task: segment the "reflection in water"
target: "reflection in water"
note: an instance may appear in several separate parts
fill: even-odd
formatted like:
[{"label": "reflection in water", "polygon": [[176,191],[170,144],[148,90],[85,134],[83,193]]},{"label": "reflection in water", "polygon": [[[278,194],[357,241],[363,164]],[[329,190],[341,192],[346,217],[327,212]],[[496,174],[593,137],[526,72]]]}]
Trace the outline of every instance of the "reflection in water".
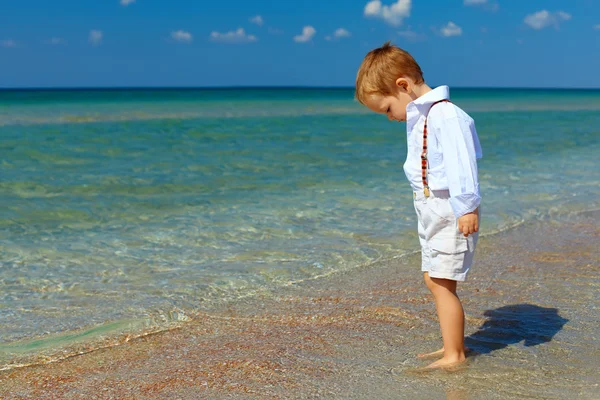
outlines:
[{"label": "reflection in water", "polygon": [[558,315],[558,308],[546,308],[530,304],[520,304],[501,307],[493,310],[487,310],[484,314],[488,319],[477,331],[465,339],[465,344],[477,354],[488,354],[495,350],[501,349],[513,344],[524,342],[524,346],[530,347],[551,341],[555,336],[569,320]]}]

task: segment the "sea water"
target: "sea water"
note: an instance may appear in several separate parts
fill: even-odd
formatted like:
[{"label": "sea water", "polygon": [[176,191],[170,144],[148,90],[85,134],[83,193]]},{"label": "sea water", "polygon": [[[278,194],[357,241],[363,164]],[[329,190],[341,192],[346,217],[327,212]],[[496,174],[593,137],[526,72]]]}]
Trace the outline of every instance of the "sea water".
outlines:
[{"label": "sea water", "polygon": [[[175,89],[49,90],[0,91],[0,369],[60,358],[75,351],[90,350],[123,334],[135,336],[185,323],[197,311],[301,281],[407,254],[418,249],[412,194],[402,169],[406,154],[406,126],[370,112],[353,100],[353,89],[281,89]],[[525,221],[598,208],[600,201],[600,90],[451,89],[451,100],[474,117],[484,154],[478,168],[483,201],[481,235],[492,234]]]}]

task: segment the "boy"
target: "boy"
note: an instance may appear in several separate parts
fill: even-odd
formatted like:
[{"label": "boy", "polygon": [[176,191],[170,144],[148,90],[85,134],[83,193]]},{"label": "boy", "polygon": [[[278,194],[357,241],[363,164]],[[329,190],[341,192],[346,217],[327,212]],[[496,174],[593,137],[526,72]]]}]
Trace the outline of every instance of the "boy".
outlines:
[{"label": "boy", "polygon": [[418,218],[418,231],[422,252],[422,267],[425,283],[433,295],[442,333],[443,348],[433,353],[419,355],[420,358],[440,356],[439,360],[431,364],[426,368],[446,368],[465,362],[464,329],[464,312],[456,291],[457,281],[465,281],[471,265],[478,236],[480,195],[477,173],[477,160],[482,154],[473,119],[462,110],[449,101],[449,90],[446,85],[432,89],[424,82],[422,70],[409,53],[387,42],[380,48],[375,49],[367,54],[358,71],[356,83],[356,99],[376,113],[386,114],[391,121],[406,121],[408,149],[404,170],[413,190],[414,205]]}]

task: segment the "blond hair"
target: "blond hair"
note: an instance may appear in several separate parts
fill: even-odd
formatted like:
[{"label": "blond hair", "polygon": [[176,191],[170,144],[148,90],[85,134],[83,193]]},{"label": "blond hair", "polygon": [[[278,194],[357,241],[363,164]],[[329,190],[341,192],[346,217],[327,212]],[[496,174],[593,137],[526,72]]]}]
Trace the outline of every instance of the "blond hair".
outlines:
[{"label": "blond hair", "polygon": [[395,95],[397,90],[396,84],[396,80],[401,77],[408,77],[417,84],[424,84],[423,74],[421,68],[410,54],[404,50],[392,44],[388,41],[384,45],[369,52],[365,57],[358,71],[356,81],[356,90],[355,97],[361,104],[365,104],[366,97],[373,94],[388,95]]}]

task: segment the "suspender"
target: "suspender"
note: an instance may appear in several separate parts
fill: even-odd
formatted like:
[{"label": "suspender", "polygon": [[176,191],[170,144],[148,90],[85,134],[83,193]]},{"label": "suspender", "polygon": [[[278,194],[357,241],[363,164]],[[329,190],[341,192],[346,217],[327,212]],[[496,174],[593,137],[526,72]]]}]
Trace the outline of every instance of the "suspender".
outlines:
[{"label": "suspender", "polygon": [[437,104],[441,102],[451,102],[448,100],[440,100],[433,103],[430,108],[425,118],[423,136],[423,150],[421,156],[422,178],[425,198],[430,196],[430,190],[428,185],[427,176],[427,169],[428,165],[427,156],[427,120],[428,114],[432,107]]}]

